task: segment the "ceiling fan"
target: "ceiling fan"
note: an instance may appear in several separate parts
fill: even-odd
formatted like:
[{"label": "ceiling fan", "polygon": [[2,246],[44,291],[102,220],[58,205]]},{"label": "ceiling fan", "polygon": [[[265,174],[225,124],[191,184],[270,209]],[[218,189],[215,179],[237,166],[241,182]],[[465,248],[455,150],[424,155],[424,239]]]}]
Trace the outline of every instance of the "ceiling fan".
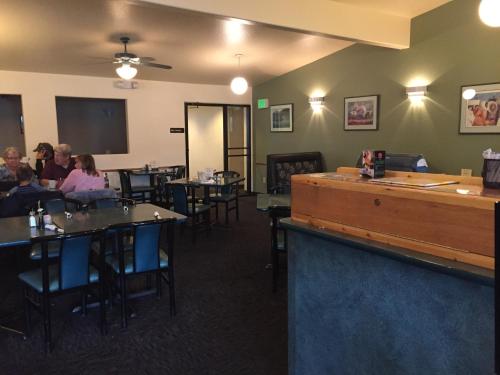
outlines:
[{"label": "ceiling fan", "polygon": [[172,66],[161,64],[151,62],[155,59],[148,57],[140,57],[127,51],[127,45],[131,38],[124,36],[119,39],[124,44],[124,52],[119,52],[114,55],[114,64],[122,64],[117,69],[116,67],[116,72],[122,79],[127,80],[133,79],[137,73],[137,69],[134,65],[148,66],[149,67],[164,69],[172,69]]}]

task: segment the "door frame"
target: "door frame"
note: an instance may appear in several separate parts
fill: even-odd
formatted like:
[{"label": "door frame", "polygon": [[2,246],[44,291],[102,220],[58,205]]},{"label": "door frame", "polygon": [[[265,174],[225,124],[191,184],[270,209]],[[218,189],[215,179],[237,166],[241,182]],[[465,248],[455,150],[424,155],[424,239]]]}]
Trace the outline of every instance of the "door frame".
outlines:
[{"label": "door frame", "polygon": [[185,102],[184,105],[185,129],[185,154],[186,176],[189,176],[189,138],[188,111],[190,106],[194,106],[221,107],[223,112],[223,155],[224,170],[228,170],[228,157],[229,159],[227,129],[228,131],[228,107],[241,107],[246,108],[247,133],[246,135],[247,141],[246,145],[247,153],[242,155],[231,155],[234,156],[247,156],[246,165],[247,174],[246,179],[246,191],[250,193],[252,189],[252,141],[251,104],[235,104],[213,103]]}]

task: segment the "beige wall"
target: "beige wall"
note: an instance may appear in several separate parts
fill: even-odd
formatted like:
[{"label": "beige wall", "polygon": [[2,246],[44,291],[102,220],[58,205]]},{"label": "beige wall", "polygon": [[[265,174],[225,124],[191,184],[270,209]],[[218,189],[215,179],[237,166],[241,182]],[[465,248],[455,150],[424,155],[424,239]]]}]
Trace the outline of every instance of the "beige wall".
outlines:
[{"label": "beige wall", "polygon": [[[0,94],[20,94],[22,98],[23,112],[25,120],[25,133],[26,149],[30,151],[40,142],[58,143],[56,119],[55,96],[95,97],[100,98],[119,98],[127,100],[128,131],[129,153],[120,155],[96,155],[97,168],[103,169],[139,167],[154,159],[159,165],[168,165],[185,164],[185,143],[184,134],[169,134],[169,127],[184,127],[184,102],[224,103],[233,104],[250,104],[252,95],[251,88],[245,95],[239,96],[234,95],[228,86],[208,85],[138,80],[139,88],[135,90],[116,89],[112,86],[115,79],[79,76],[0,71]],[[28,152],[28,156],[33,160],[35,153]]]}]

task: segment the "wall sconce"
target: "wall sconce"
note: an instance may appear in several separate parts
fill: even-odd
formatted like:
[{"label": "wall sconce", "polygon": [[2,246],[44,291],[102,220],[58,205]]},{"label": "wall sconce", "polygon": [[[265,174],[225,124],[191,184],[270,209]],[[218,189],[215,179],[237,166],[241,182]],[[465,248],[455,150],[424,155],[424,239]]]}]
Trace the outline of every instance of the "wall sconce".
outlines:
[{"label": "wall sconce", "polygon": [[309,103],[314,112],[317,112],[321,111],[324,105],[325,99],[325,97],[310,97],[309,99]]},{"label": "wall sconce", "polygon": [[407,87],[406,89],[406,93],[408,97],[412,102],[414,101],[418,102],[420,101],[426,96],[427,92],[427,86],[415,86],[411,87]]}]

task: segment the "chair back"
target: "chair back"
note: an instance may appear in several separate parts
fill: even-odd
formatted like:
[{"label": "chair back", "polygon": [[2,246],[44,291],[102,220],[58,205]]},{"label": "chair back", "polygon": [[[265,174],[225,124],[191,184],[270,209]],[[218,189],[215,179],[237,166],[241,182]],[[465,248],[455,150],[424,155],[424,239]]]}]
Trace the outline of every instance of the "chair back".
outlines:
[{"label": "chair back", "polygon": [[169,167],[173,170],[174,175],[174,179],[178,179],[185,178],[186,167],[183,165],[176,165],[178,166],[173,166]]},{"label": "chair back", "polygon": [[134,244],[133,248],[134,254],[134,272],[143,272],[155,270],[159,268],[160,264],[159,250],[161,229],[162,224],[153,222],[153,223],[134,225]]},{"label": "chair back", "polygon": [[57,199],[53,199],[49,200],[44,203],[44,208],[47,214],[54,215],[52,214],[63,213],[66,211],[66,203],[64,199],[58,198]]},{"label": "chair back", "polygon": [[44,191],[27,193],[17,192],[3,199],[0,205],[0,217],[26,216],[32,209],[37,210],[39,201],[43,205],[50,200],[64,197],[60,191],[51,191],[48,190]]},{"label": "chair back", "polygon": [[173,199],[174,212],[176,212],[188,216],[188,205],[186,188],[180,184],[169,184]]},{"label": "chair back", "polygon": [[112,208],[116,207],[131,206],[135,205],[137,203],[133,200],[124,198],[101,198],[93,201],[89,202],[89,207],[96,209]]},{"label": "chair back", "polygon": [[131,171],[123,169],[118,170],[120,180],[122,196],[126,196],[131,194],[132,189],[131,187],[130,172]]},{"label": "chair back", "polygon": [[[236,178],[240,177],[240,173],[239,173],[235,171],[218,171],[214,173],[214,177],[215,176],[230,178]],[[217,193],[224,194],[229,194],[234,193],[236,188],[238,188],[238,184],[231,184],[233,185],[226,186],[219,188],[217,188]]]},{"label": "chair back", "polygon": [[60,290],[70,289],[88,284],[89,280],[89,253],[91,248],[92,238],[92,233],[85,233],[87,234],[73,235],[62,237],[59,264],[59,282]]},{"label": "chair back", "polygon": [[291,176],[295,174],[303,174],[323,172],[323,167],[322,156],[320,152],[304,152],[302,153],[276,154],[271,154],[267,155],[267,193],[291,194]]},{"label": "chair back", "polygon": [[100,189],[96,190],[86,190],[74,192],[67,193],[64,197],[75,200],[83,204],[87,204],[91,202],[99,199],[108,198],[116,198],[117,196],[115,189]]}]

